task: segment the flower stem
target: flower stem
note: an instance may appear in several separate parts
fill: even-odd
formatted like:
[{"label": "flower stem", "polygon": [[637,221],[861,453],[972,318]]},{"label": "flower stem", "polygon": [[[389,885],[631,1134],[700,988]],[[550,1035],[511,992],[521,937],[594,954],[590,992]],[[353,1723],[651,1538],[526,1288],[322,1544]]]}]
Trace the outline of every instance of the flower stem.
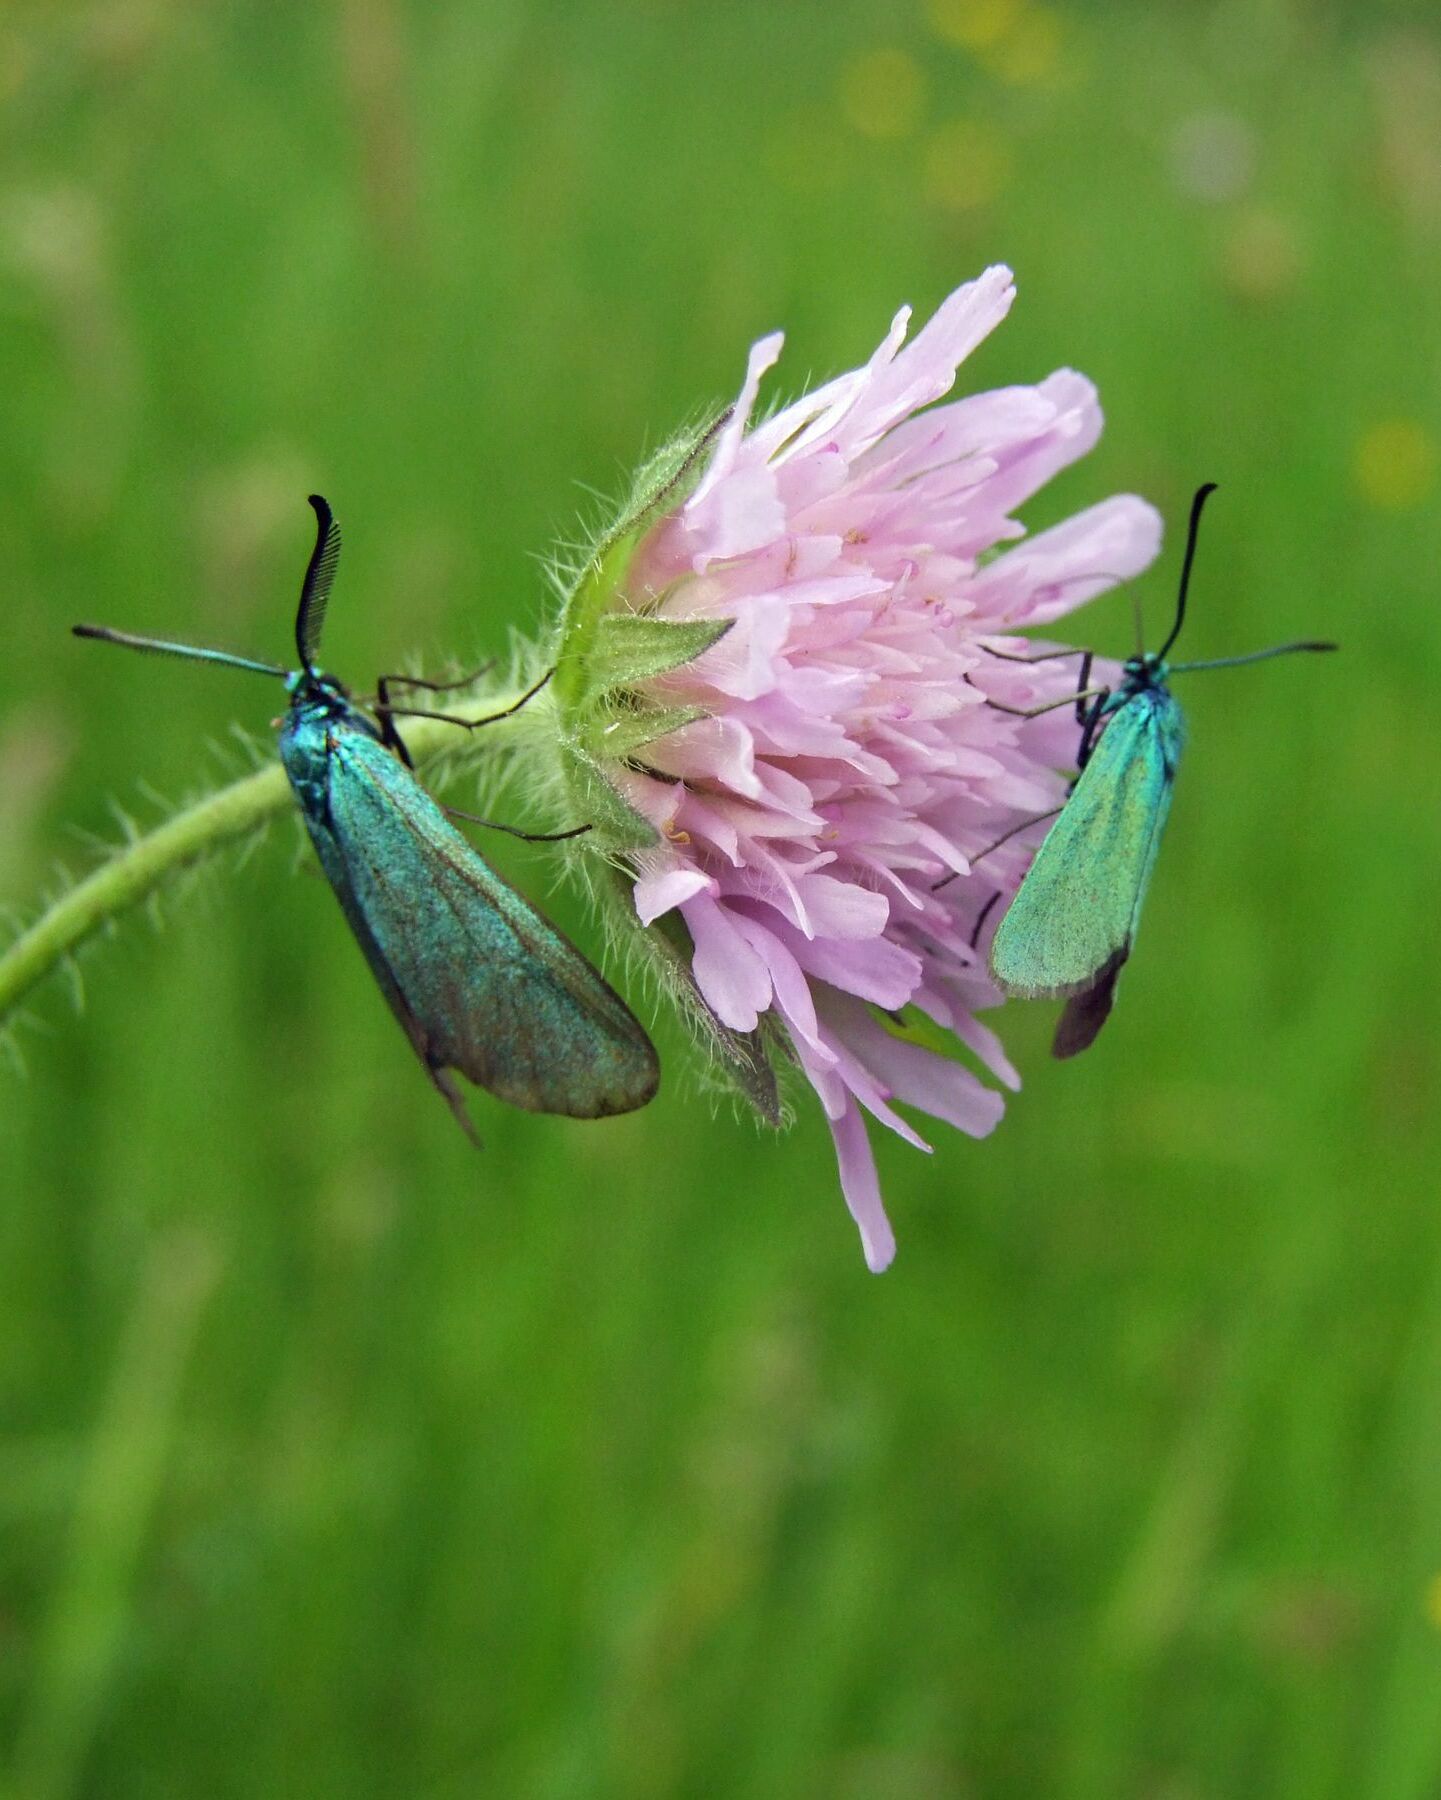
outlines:
[{"label": "flower stem", "polygon": [[[0,957],[0,1021],[4,1020],[34,987],[97,932],[157,890],[179,872],[260,829],[294,805],[293,792],[279,762],[216,791],[178,813],[151,832],[125,845],[100,867],[62,895]],[[549,709],[549,697],[544,691],[513,717],[496,720],[483,734],[464,736],[454,724],[419,717],[404,720],[406,743],[418,767],[452,755],[507,749]],[[488,719],[519,698],[524,689],[494,693],[446,708],[454,716]]]}]

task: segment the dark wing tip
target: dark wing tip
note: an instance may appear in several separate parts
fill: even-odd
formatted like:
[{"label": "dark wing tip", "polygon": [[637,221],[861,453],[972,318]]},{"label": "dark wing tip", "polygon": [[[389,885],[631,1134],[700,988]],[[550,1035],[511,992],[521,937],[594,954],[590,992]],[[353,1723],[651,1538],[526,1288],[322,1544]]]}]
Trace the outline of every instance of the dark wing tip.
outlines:
[{"label": "dark wing tip", "polygon": [[1052,1044],[1052,1055],[1058,1059],[1067,1059],[1087,1049],[1095,1040],[1111,1012],[1116,984],[1130,953],[1129,942],[1115,951],[1097,973],[1090,985],[1069,999],[1061,1015]]},{"label": "dark wing tip", "polygon": [[633,1032],[627,1034],[624,1065],[607,1084],[598,1082],[578,1093],[569,1093],[563,1103],[559,1094],[549,1096],[553,1104],[538,1104],[535,1110],[560,1112],[564,1116],[580,1118],[603,1118],[621,1115],[641,1109],[654,1099],[659,1091],[661,1072],[658,1055],[650,1039],[633,1015],[629,1015]]},{"label": "dark wing tip", "polygon": [[603,1111],[593,1116],[615,1116],[638,1110],[649,1104],[656,1096],[659,1090],[661,1073],[658,1059],[653,1048],[648,1046],[651,1052],[637,1072],[640,1078],[633,1086],[629,1081],[617,1095],[608,1097]]}]

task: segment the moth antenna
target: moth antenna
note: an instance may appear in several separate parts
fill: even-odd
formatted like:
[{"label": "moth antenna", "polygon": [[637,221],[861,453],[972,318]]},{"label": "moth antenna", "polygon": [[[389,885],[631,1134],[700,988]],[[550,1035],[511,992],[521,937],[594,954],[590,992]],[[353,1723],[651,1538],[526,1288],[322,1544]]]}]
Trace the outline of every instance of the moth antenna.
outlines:
[{"label": "moth antenna", "polygon": [[296,619],[296,644],[301,665],[307,674],[314,675],[316,658],[341,546],[340,528],[327,501],[317,493],[307,497],[317,519],[317,536],[303,582]]},{"label": "moth antenna", "polygon": [[1298,652],[1324,653],[1338,651],[1339,645],[1333,641],[1306,640],[1282,644],[1242,655],[1171,666],[1169,672],[1171,674],[1236,667]]},{"label": "moth antenna", "polygon": [[1179,636],[1184,623],[1189,583],[1197,545],[1201,514],[1208,498],[1216,489],[1216,483],[1205,483],[1196,491],[1191,508],[1185,552],[1179,587],[1176,613],[1171,631],[1158,654],[1158,660],[1163,661]]},{"label": "moth antenna", "polygon": [[221,650],[189,644],[183,641],[151,638],[102,626],[82,623],[70,627],[76,637],[109,643],[145,653],[211,663],[284,678],[288,672],[277,665]]}]

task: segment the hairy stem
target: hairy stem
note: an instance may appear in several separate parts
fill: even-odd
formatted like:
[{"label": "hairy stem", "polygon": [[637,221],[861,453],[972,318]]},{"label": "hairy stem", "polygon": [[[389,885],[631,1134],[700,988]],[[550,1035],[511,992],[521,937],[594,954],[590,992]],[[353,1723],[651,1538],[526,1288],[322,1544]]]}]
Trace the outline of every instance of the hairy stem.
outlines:
[{"label": "hairy stem", "polygon": [[[4,1020],[32,989],[87,940],[183,870],[256,831],[294,806],[294,796],[279,761],[228,785],[178,813],[150,833],[124,846],[100,867],[62,895],[0,957],[0,1021]],[[498,719],[483,732],[469,737],[452,724],[417,717],[405,720],[405,740],[418,767],[450,755],[488,753],[512,747],[520,733],[532,730],[549,707],[549,695],[543,691],[511,718]],[[493,693],[446,708],[454,715],[481,719],[502,711],[525,691]]]}]

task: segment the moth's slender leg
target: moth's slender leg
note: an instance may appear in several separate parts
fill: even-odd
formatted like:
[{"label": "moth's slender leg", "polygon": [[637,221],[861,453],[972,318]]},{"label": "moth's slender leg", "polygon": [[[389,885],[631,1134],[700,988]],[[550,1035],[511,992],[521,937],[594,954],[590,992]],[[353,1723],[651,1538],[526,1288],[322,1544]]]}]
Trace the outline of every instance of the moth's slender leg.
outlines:
[{"label": "moth's slender leg", "polygon": [[549,833],[534,833],[457,808],[446,805],[444,809],[448,815],[491,829],[498,830],[527,842],[543,843],[563,841],[575,838],[592,830],[593,826],[589,823],[561,831]]},{"label": "moth's slender leg", "polygon": [[1082,736],[1077,756],[1077,771],[1085,769],[1093,751],[1098,727],[1111,692],[1110,688],[1103,688],[1085,715],[1082,721]]},{"label": "moth's slender leg", "polygon": [[471,1142],[478,1150],[484,1147],[464,1104],[460,1093],[447,1069],[434,1065],[422,1050],[422,1059],[433,1084],[449,1106],[456,1120]]},{"label": "moth's slender leg", "polygon": [[495,713],[475,719],[386,703],[383,699],[377,707],[377,714],[389,717],[412,717],[451,723],[468,730],[477,729],[511,716],[522,709],[551,679],[555,672],[553,667],[545,673],[511,704]]},{"label": "moth's slender leg", "polygon": [[1084,701],[1092,700],[1100,696],[1109,697],[1111,688],[1080,689],[1073,695],[1068,695],[1032,708],[1019,708],[1008,706],[987,696],[986,704],[993,709],[1009,715],[1025,719],[1038,717],[1061,708],[1077,705]]},{"label": "moth's slender leg", "polygon": [[381,741],[397,755],[406,768],[414,771],[415,765],[408,748],[396,727],[390,710],[378,704],[374,710],[381,729]]},{"label": "moth's slender leg", "polygon": [[396,708],[391,701],[391,690],[396,687],[419,689],[434,693],[445,693],[469,686],[494,668],[496,659],[492,658],[478,668],[453,681],[441,682],[398,674],[385,675],[377,678],[375,701],[361,700],[361,704],[370,705],[381,725],[382,741],[398,754],[407,767],[414,767],[411,757],[393,724],[393,716],[398,710],[410,716],[426,716],[410,713],[408,709]]},{"label": "moth's slender leg", "polygon": [[969,939],[969,946],[973,951],[977,949],[981,933],[988,917],[1002,896],[1002,890],[996,889],[990,896],[978,914]]},{"label": "moth's slender leg", "polygon": [[389,689],[400,686],[435,693],[453,692],[468,687],[495,668],[497,658],[491,658],[474,670],[454,680],[442,682],[399,674],[393,674],[380,677],[377,682],[377,697],[382,708],[388,706]]},{"label": "moth's slender leg", "polygon": [[1052,660],[1060,660],[1074,656],[1088,657],[1092,652],[1076,647],[1037,653],[1028,655],[997,650],[986,644],[979,647],[988,655],[997,659],[1027,665],[1040,663]]},{"label": "moth's slender leg", "polygon": [[[1028,818],[1011,828],[968,859],[972,868],[976,863],[1031,827],[1059,813],[1063,809],[1058,806],[1038,815]],[[936,892],[948,885],[960,871],[953,871],[932,885],[931,891]]]},{"label": "moth's slender leg", "polygon": [[1035,708],[1023,709],[1010,707],[987,696],[987,704],[994,709],[1019,717],[1034,717],[1068,704],[1074,705],[1078,724],[1085,723],[1085,703],[1101,691],[1087,689],[1094,658],[1093,649],[1073,649],[1040,653],[1033,656],[1023,656],[989,649],[986,653],[1001,660],[1028,665],[1075,656],[1081,658],[1076,692],[1066,699],[1047,703]]},{"label": "moth's slender leg", "polygon": [[1088,685],[1093,661],[1093,652],[1088,649],[1083,652],[1074,704],[1077,725],[1085,725],[1085,705],[1081,697]]}]

